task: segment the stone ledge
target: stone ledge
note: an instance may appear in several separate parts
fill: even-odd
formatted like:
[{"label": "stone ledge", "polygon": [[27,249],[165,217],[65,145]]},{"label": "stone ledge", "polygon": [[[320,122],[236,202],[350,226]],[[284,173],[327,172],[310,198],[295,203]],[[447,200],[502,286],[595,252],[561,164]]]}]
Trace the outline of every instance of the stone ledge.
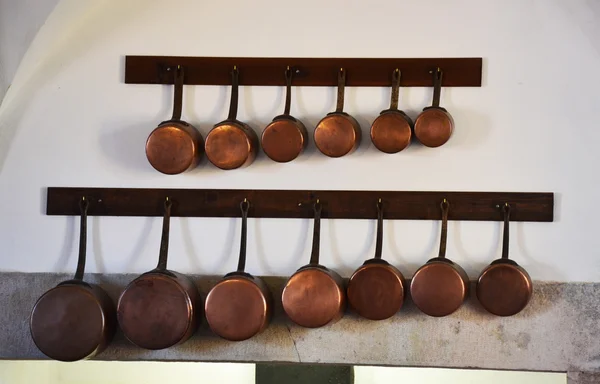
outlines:
[{"label": "stone ledge", "polygon": [[[103,360],[289,362],[368,365],[446,367],[571,372],[600,372],[600,283],[557,283],[537,282],[534,286],[534,296],[529,306],[521,313],[513,317],[500,318],[486,313],[472,296],[459,311],[445,318],[431,318],[421,313],[409,299],[397,316],[377,323],[363,319],[350,312],[338,323],[319,329],[305,329],[294,325],[287,320],[277,299],[273,323],[262,334],[243,342],[231,342],[223,340],[211,333],[204,322],[196,334],[186,343],[163,351],[146,351],[133,346],[118,332],[110,347],[95,359]],[[0,273],[0,323],[4,325],[0,330],[0,359],[44,359],[29,337],[28,320],[32,306],[39,296],[71,275],[51,274]],[[88,275],[85,280],[102,285],[115,300],[124,286],[136,276],[132,274]],[[220,277],[192,276],[204,296]],[[286,277],[268,277],[264,278],[277,298]]]}]

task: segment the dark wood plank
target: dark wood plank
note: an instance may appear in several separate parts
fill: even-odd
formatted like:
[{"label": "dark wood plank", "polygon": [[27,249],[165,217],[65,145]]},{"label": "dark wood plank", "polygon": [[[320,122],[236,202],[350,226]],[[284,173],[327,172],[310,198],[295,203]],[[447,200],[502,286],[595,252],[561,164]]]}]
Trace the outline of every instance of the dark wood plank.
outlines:
[{"label": "dark wood plank", "polygon": [[392,71],[398,67],[402,72],[401,85],[405,87],[418,86],[433,86],[431,71],[439,67],[443,70],[443,87],[480,87],[482,75],[482,58],[239,58],[217,57],[178,57],[156,56],[126,56],[125,83],[132,84],[173,84],[172,68],[181,64],[185,69],[185,84],[196,85],[231,85],[230,73],[234,65],[238,67],[240,85],[263,86],[285,86],[284,71],[288,65],[295,70],[294,86],[337,86],[337,74],[340,68],[347,70],[347,86],[354,87],[374,86],[379,87],[391,86]]},{"label": "dark wood plank", "polygon": [[553,221],[554,193],[476,192],[356,191],[260,190],[159,189],[97,188],[74,188],[50,187],[47,196],[47,215],[79,215],[78,201],[84,195],[90,200],[89,215],[104,216],[162,216],[164,199],[168,196],[173,200],[172,215],[184,217],[240,217],[239,203],[246,197],[250,202],[249,217],[290,218],[309,218],[313,216],[313,203],[318,198],[323,206],[322,216],[326,218],[349,219],[376,219],[376,202],[381,198],[384,205],[384,217],[388,219],[441,220],[440,202],[445,198],[450,202],[449,220],[501,221],[503,216],[500,206],[507,202],[512,205],[511,221],[535,221],[548,222]]},{"label": "dark wood plank", "polygon": [[308,364],[297,364],[276,363],[274,364],[256,364],[256,373],[255,384],[308,384],[354,384],[354,376],[353,367],[349,365]]}]

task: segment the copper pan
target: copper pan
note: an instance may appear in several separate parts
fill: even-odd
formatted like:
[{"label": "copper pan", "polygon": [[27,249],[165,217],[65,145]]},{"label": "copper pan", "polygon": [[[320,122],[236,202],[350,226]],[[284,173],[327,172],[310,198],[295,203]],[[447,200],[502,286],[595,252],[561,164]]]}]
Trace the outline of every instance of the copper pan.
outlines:
[{"label": "copper pan", "polygon": [[373,320],[381,320],[389,318],[398,312],[404,303],[407,289],[404,277],[398,269],[382,259],[383,229],[383,204],[381,198],[377,204],[378,217],[377,222],[376,250],[374,258],[365,261],[363,265],[354,272],[349,281],[347,291],[349,305],[361,316]]},{"label": "copper pan", "polygon": [[227,119],[215,125],[206,137],[205,148],[206,155],[210,162],[219,168],[225,170],[229,170],[247,166],[253,162],[256,156],[259,147],[258,136],[251,127],[237,119],[238,102],[239,92],[239,70],[235,65],[232,72],[232,90],[229,114]]},{"label": "copper pan", "polygon": [[277,162],[288,162],[293,160],[301,154],[308,144],[308,134],[306,128],[302,122],[290,115],[291,97],[291,88],[293,75],[293,71],[288,66],[285,72],[286,84],[286,101],[283,115],[276,116],[270,124],[264,130],[261,138],[263,150],[268,157]]},{"label": "copper pan", "polygon": [[503,206],[504,218],[504,227],[502,253],[501,258],[494,261],[487,267],[482,272],[478,279],[476,293],[479,301],[486,310],[491,313],[500,316],[511,316],[517,314],[526,307],[532,296],[533,286],[531,278],[527,272],[515,262],[509,259],[509,231],[511,206],[507,203]]},{"label": "copper pan", "polygon": [[401,75],[399,69],[395,69],[392,74],[392,87],[390,108],[381,112],[379,117],[376,118],[371,127],[370,133],[372,141],[376,148],[383,152],[392,154],[400,151],[409,146],[412,136],[413,124],[412,120],[402,111],[398,109],[399,87]]},{"label": "copper pan", "polygon": [[164,203],[164,212],[162,234],[158,264],[156,268],[142,275],[131,282],[120,296],[117,308],[117,313],[119,324],[126,338],[139,347],[152,350],[164,349],[186,341],[196,330],[201,313],[200,296],[194,282],[185,275],[167,269],[170,221],[172,202],[167,196]]},{"label": "copper pan", "polygon": [[282,294],[282,302],[285,313],[295,323],[303,327],[314,328],[320,327],[339,320],[343,316],[346,306],[346,297],[341,276],[335,272],[319,264],[320,244],[320,230],[321,204],[318,199],[314,206],[314,221],[313,244],[310,263],[301,268],[292,275],[285,284]]},{"label": "copper pan", "polygon": [[457,310],[462,305],[468,294],[469,286],[469,281],[466,272],[457,264],[446,258],[447,224],[450,204],[445,198],[441,204],[442,214],[442,225],[439,255],[437,258],[430,259],[427,263],[417,270],[412,279],[410,288],[412,300],[421,311],[428,315],[436,317],[440,317],[449,315]]},{"label": "copper pan", "polygon": [[438,68],[432,72],[433,78],[434,90],[432,106],[425,108],[417,118],[415,122],[414,129],[415,135],[422,144],[428,147],[438,147],[446,143],[451,136],[454,128],[454,121],[452,117],[445,108],[440,107],[440,98],[443,74],[442,69]]},{"label": "copper pan", "polygon": [[147,139],[145,149],[147,158],[151,165],[157,170],[166,174],[178,174],[196,167],[201,158],[204,151],[204,142],[201,135],[195,127],[181,119],[183,86],[184,82],[184,68],[178,65],[175,70],[174,76],[175,80],[174,87],[174,100],[173,115],[171,119],[160,123],[158,127],[154,129]]},{"label": "copper pan", "polygon": [[344,105],[344,98],[346,78],[346,71],[342,67],[338,74],[338,87],[336,111],[330,113],[319,122],[316,127],[314,133],[314,140],[317,147],[322,153],[330,157],[341,157],[352,152],[359,146],[361,139],[361,129],[359,124],[355,118],[343,111]]},{"label": "copper pan", "polygon": [[247,219],[250,203],[245,199],[240,205],[242,220],[240,252],[237,271],[228,274],[212,288],[207,297],[205,304],[205,313],[209,326],[214,333],[227,340],[238,341],[249,339],[263,330],[268,326],[272,312],[272,295],[263,280],[245,272],[247,235]]},{"label": "copper pan", "polygon": [[90,358],[102,352],[110,342],[116,329],[116,317],[114,304],[105,291],[98,286],[83,281],[86,257],[87,229],[87,217],[88,201],[83,197],[80,203],[81,216],[79,254],[77,269],[73,279],[61,283],[41,296],[35,304],[30,317],[30,328],[32,339],[41,352],[52,359],[64,361],[73,361]]}]

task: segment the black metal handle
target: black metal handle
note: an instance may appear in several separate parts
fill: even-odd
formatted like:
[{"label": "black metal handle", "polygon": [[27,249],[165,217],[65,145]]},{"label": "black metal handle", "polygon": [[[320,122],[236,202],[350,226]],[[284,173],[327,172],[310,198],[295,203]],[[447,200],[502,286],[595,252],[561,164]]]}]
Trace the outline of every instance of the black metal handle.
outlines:
[{"label": "black metal handle", "polygon": [[398,110],[399,93],[399,89],[401,74],[400,70],[397,68],[393,71],[392,78],[392,88],[391,95],[390,110]]},{"label": "black metal handle", "polygon": [[174,96],[173,111],[172,120],[180,120],[182,113],[182,99],[183,95],[184,75],[184,71],[183,66],[177,65],[174,75]]},{"label": "black metal handle", "polygon": [[345,85],[346,81],[346,72],[344,68],[340,68],[339,72],[338,73],[338,82],[337,101],[336,112],[340,113],[343,112],[344,104]]},{"label": "black metal handle", "polygon": [[230,105],[229,111],[228,120],[235,120],[237,116],[238,105],[239,91],[239,71],[235,65],[232,71],[232,87]]},{"label": "black metal handle", "polygon": [[87,214],[89,203],[85,196],[83,196],[79,203],[81,219],[80,220],[80,232],[79,251],[77,267],[74,279],[82,282],[84,274],[86,261],[87,237]]},{"label": "black metal handle", "polygon": [[435,71],[431,72],[433,73],[433,82],[434,88],[432,106],[435,107],[439,107],[440,103],[441,89],[443,73],[441,69],[438,67]]},{"label": "black metal handle", "polygon": [[320,249],[320,220],[321,216],[322,206],[319,199],[317,199],[314,205],[314,216],[313,237],[313,241],[310,262],[311,265],[319,265]]},{"label": "black metal handle", "polygon": [[286,84],[286,98],[284,111],[284,115],[288,116],[290,115],[291,103],[291,88],[293,76],[293,73],[289,66],[288,66],[285,72]]},{"label": "black metal handle", "polygon": [[159,260],[157,265],[156,270],[161,271],[167,271],[167,264],[169,241],[170,221],[172,202],[169,197],[166,197],[164,204],[164,211],[162,233],[160,248],[159,253]]},{"label": "black metal handle", "polygon": [[248,212],[250,204],[246,198],[240,204],[240,206],[242,217],[240,249],[237,272],[244,272],[245,270],[246,259],[247,239],[247,220]]},{"label": "black metal handle", "polygon": [[382,253],[383,231],[383,204],[380,198],[377,204],[377,214],[378,212],[377,221],[376,246],[374,259],[382,259]]},{"label": "black metal handle", "polygon": [[438,257],[445,258],[446,253],[447,237],[448,215],[450,205],[447,199],[444,199],[440,205],[442,212],[442,220],[441,231],[440,244],[439,253]]},{"label": "black metal handle", "polygon": [[502,254],[501,259],[509,259],[509,232],[510,220],[511,206],[506,202],[503,207],[504,217],[503,241],[502,250]]}]

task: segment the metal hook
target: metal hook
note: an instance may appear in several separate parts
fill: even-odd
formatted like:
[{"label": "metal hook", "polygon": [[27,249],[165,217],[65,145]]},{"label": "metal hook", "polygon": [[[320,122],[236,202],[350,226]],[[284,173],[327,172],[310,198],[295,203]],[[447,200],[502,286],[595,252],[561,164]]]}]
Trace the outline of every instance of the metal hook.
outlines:
[{"label": "metal hook", "polygon": [[442,210],[444,210],[448,209],[450,204],[449,205],[449,201],[445,198],[444,198],[440,205],[440,208],[441,206]]},{"label": "metal hook", "polygon": [[240,209],[241,209],[243,213],[247,213],[249,209],[250,204],[247,199],[248,198],[244,198],[244,199],[240,204]]},{"label": "metal hook", "polygon": [[322,209],[321,202],[320,204],[320,199],[316,199],[316,201],[314,205],[314,210],[315,214],[320,213]]},{"label": "metal hook", "polygon": [[168,196],[165,199],[164,205],[165,209],[170,208],[172,206],[172,202]]},{"label": "metal hook", "polygon": [[89,202],[84,195],[82,197],[79,203],[80,209],[82,214],[87,211],[87,210],[89,206]]}]

